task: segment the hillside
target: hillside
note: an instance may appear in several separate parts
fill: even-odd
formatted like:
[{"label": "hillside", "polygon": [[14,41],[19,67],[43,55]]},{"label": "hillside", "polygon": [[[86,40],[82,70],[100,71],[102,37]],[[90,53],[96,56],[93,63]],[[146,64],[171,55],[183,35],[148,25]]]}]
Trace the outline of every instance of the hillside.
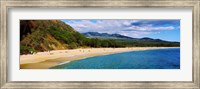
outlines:
[{"label": "hillside", "polygon": [[24,54],[37,51],[41,51],[58,50],[70,48],[73,48],[79,45],[81,45],[81,39],[86,39],[84,36],[77,32],[70,26],[66,24],[63,22],[56,20],[21,20],[20,23],[20,48],[21,54]]}]

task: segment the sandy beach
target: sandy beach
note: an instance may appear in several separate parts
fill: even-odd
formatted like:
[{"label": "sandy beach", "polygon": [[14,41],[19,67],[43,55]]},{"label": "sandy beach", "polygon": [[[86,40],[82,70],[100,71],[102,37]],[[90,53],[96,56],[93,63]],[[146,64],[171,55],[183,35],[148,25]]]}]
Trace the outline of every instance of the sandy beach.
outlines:
[{"label": "sandy beach", "polygon": [[83,48],[68,50],[56,50],[48,52],[39,52],[35,54],[21,55],[20,56],[20,69],[47,69],[54,66],[61,64],[67,63],[67,62],[75,60],[79,60],[85,58],[96,56],[111,54],[125,52],[132,51],[145,50],[154,49],[167,48],[165,47],[132,47],[128,48]]}]

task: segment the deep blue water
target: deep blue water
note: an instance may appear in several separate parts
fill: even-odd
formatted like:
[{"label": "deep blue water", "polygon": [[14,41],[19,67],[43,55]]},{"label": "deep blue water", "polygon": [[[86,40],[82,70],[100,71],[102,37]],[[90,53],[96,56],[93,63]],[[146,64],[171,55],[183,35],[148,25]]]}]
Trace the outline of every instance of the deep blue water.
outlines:
[{"label": "deep blue water", "polygon": [[107,55],[101,56],[92,57],[74,61],[64,64],[53,67],[51,68],[56,69],[180,69],[180,48],[170,48],[168,49],[159,49],[140,51],[136,51],[120,53]]}]

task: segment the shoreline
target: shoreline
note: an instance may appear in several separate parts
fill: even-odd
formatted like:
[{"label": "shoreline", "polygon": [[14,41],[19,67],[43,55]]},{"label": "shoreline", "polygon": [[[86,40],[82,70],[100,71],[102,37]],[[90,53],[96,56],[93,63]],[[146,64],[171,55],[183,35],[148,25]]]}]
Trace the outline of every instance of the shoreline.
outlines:
[{"label": "shoreline", "polygon": [[118,53],[134,51],[150,50],[153,49],[171,48],[181,48],[179,47],[130,47],[128,48],[83,48],[67,50],[54,50],[50,52],[39,52],[36,54],[20,55],[20,69],[47,69],[51,67],[64,64],[75,60],[79,60],[90,57],[106,55]]}]

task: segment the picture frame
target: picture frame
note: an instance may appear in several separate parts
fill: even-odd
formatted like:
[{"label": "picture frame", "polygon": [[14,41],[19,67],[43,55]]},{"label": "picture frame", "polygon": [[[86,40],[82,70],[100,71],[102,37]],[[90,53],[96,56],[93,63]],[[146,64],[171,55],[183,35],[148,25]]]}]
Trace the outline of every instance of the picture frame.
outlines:
[{"label": "picture frame", "polygon": [[[1,56],[0,60],[1,82],[1,88],[3,89],[16,88],[24,89],[33,88],[37,88],[35,89],[42,88],[73,88],[71,89],[80,88],[108,88],[106,89],[115,88],[120,88],[124,89],[129,88],[142,88],[140,89],[148,88],[152,89],[157,88],[162,88],[171,89],[176,88],[183,89],[200,89],[200,34],[200,29],[199,25],[200,19],[200,1],[198,0],[146,0],[148,1],[142,0],[113,0],[115,1],[109,0],[75,0],[77,1],[69,0],[35,0],[31,1],[27,0],[1,0],[0,3],[1,11],[0,16],[1,20],[0,41],[0,50]],[[192,50],[192,69],[193,67],[192,76],[192,82],[182,81],[124,81],[70,81],[66,82],[68,81],[63,82],[59,81],[24,81],[8,81],[9,70],[8,69],[9,52],[8,33],[8,10],[11,8],[18,8],[16,7],[27,8],[34,8],[32,7],[39,8],[74,8],[78,7],[83,8],[91,7],[96,8],[113,8],[117,7],[124,8],[136,8],[140,7],[149,8],[155,7],[156,8],[188,8],[188,7],[192,8],[193,24],[192,35],[193,33]]]}]

